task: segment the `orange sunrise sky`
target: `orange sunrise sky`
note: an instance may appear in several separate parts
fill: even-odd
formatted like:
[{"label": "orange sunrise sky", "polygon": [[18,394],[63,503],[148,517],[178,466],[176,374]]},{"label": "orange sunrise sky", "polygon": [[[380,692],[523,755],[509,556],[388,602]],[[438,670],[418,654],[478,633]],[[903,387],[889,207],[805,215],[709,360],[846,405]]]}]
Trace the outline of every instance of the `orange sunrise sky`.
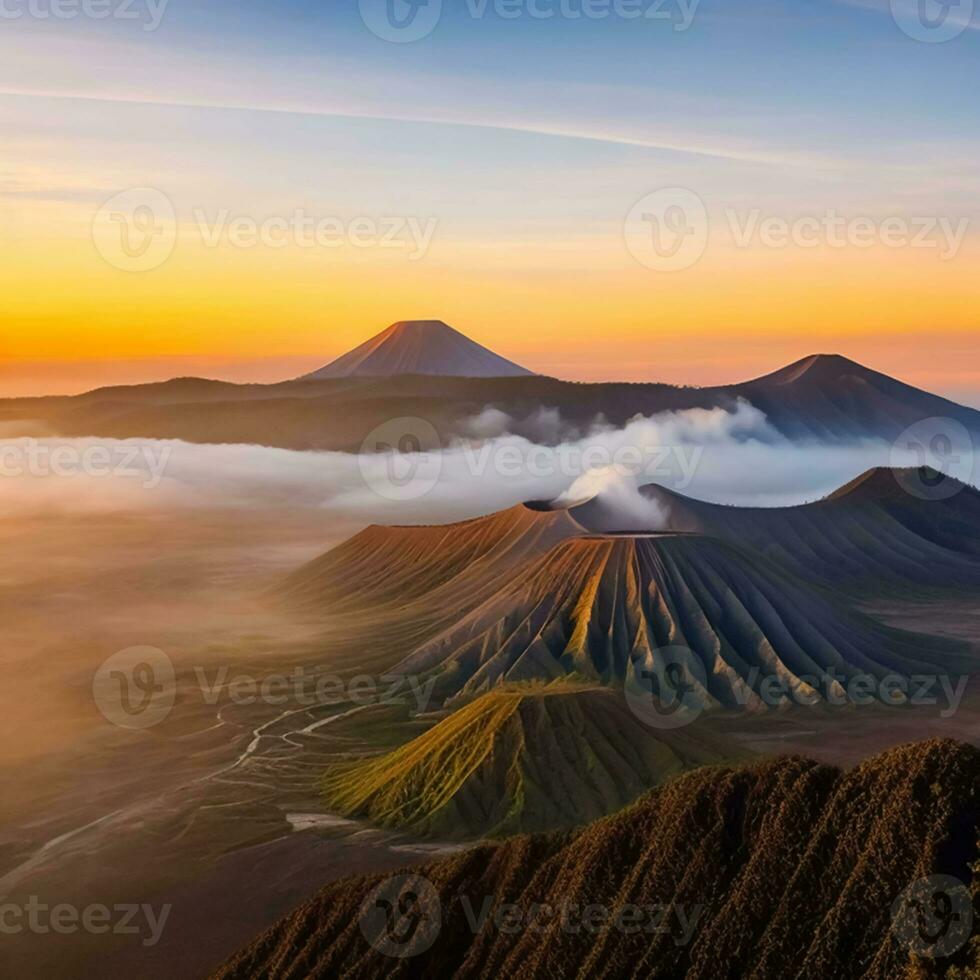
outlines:
[{"label": "orange sunrise sky", "polygon": [[[959,401],[980,404],[980,190],[975,99],[975,31],[948,45],[919,44],[903,34],[877,0],[786,6],[746,2],[736,18],[706,4],[693,26],[641,31],[627,21],[478,22],[449,7],[437,31],[417,44],[392,44],[371,35],[355,11],[308,3],[296,20],[222,3],[172,6],[151,31],[124,24],[6,22],[0,38],[0,255],[0,396],[72,393],[103,385],[200,375],[237,381],[279,381],[322,365],[400,319],[438,318],[536,372],[583,380],[648,380],[701,385],[745,380],[814,352],[836,352]],[[142,233],[116,219],[148,196],[155,207],[148,244],[170,243],[158,260],[135,268],[114,258],[110,237]],[[692,260],[669,270],[650,262],[652,237],[676,227],[681,247],[704,235]],[[839,242],[818,230],[813,241],[767,235],[765,228],[816,226],[832,217],[865,229]],[[648,204],[679,189],[704,212],[693,215]],[[301,221],[328,223],[331,237],[312,242],[295,230]],[[940,66],[951,97],[935,98],[935,74]],[[202,53],[198,39],[214,30],[222,40]]]}]

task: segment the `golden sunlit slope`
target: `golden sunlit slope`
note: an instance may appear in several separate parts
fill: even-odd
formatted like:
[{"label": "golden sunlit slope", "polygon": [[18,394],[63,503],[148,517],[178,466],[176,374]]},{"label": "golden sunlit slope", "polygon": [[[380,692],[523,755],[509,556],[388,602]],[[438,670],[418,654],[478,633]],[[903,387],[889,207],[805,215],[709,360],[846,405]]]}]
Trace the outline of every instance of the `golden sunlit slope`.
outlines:
[{"label": "golden sunlit slope", "polygon": [[325,777],[324,788],[329,807],[349,817],[447,839],[544,830],[584,823],[623,807],[645,790],[692,766],[732,758],[735,753],[703,737],[683,732],[654,732],[631,712],[621,692],[561,683],[547,686],[525,685],[498,689],[461,708],[426,733],[393,752],[370,761],[336,765]]},{"label": "golden sunlit slope", "polygon": [[780,508],[747,508],[718,505],[694,500],[653,484],[641,490],[669,516],[669,526],[675,530],[701,533],[752,546],[800,576],[821,584],[876,594],[911,587],[975,591],[980,585],[980,492],[953,479],[928,470],[893,470],[881,468],[868,471],[824,500],[799,506]]},{"label": "golden sunlit slope", "polygon": [[[396,669],[407,674],[435,675],[441,696],[479,693],[507,681],[556,678],[571,674],[607,684],[642,683],[641,676],[662,666],[662,648],[684,648],[681,658],[695,673],[686,679],[703,707],[762,708],[768,678],[807,700],[842,698],[841,684],[826,679],[831,670],[841,677],[966,673],[973,663],[968,644],[892,630],[845,607],[757,554],[705,536],[677,534],[598,536],[563,541],[500,588],[485,590],[481,605],[406,658]],[[768,694],[769,705],[789,703],[789,698]]]},{"label": "golden sunlit slope", "polygon": [[[440,977],[518,980],[655,978],[661,980],[930,980],[978,975],[980,957],[960,919],[946,916],[952,941],[945,957],[919,958],[910,951],[909,941],[939,930],[920,931],[922,906],[897,904],[913,884],[931,876],[950,876],[980,898],[976,868],[980,835],[980,750],[942,739],[896,748],[846,772],[793,757],[735,769],[706,768],[678,777],[623,811],[575,833],[524,836],[467,850],[385,883],[384,877],[353,878],[333,884],[255,941],[214,974],[222,980],[305,980]],[[428,896],[419,909],[434,917],[405,932],[400,958],[382,955],[385,920],[366,918],[365,911],[379,896],[406,915],[421,890]],[[583,911],[592,906],[606,910],[599,928],[584,928]],[[667,912],[659,923],[635,917],[650,908]],[[522,913],[518,927],[500,928],[515,921],[506,911]]]}]

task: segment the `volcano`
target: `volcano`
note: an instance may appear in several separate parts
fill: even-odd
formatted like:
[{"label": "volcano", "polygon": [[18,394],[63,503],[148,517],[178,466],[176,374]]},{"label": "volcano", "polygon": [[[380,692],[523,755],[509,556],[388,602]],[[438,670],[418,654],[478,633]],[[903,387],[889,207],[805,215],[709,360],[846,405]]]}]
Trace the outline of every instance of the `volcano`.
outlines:
[{"label": "volcano", "polygon": [[872,595],[941,589],[955,591],[980,589],[980,492],[950,477],[930,471],[877,468],[868,471],[824,499],[808,504],[777,508],[734,507],[695,500],[653,484],[642,488],[640,492],[669,516],[669,527],[675,531],[695,532],[756,548],[800,577],[817,584]]},{"label": "volcano", "polygon": [[352,377],[389,377],[401,375],[417,375],[474,378],[497,378],[533,376],[532,372],[502,357],[478,344],[440,320],[400,321],[335,361],[300,380],[307,381]]},{"label": "volcano", "polygon": [[394,672],[435,677],[437,695],[448,701],[482,693],[504,683],[575,676],[591,682],[644,690],[651,675],[664,668],[666,651],[676,654],[691,701],[699,710],[716,708],[758,710],[819,702],[844,703],[848,681],[859,676],[883,679],[890,675],[965,673],[971,669],[970,644],[891,629],[793,576],[758,553],[701,535],[667,533],[644,535],[591,535],[561,542],[494,591],[486,590],[474,610],[407,657]]},{"label": "volcano", "polygon": [[980,491],[946,476],[938,482],[919,471],[875,467],[822,500],[790,507],[741,507],[700,501],[652,483],[639,490],[665,518],[659,527],[635,527],[635,517],[620,512],[615,501],[602,495],[567,508],[551,502],[529,502],[481,518],[447,525],[403,526],[374,525],[292,573],[280,592],[295,604],[320,608],[333,614],[355,607],[375,609],[443,596],[462,610],[491,584],[505,581],[519,567],[542,556],[560,541],[599,533],[671,531],[705,535],[759,551],[803,579],[821,585],[874,590],[906,584],[964,590],[980,586]]},{"label": "volcano", "polygon": [[931,418],[954,420],[976,435],[980,418],[976,411],[914,387],[838,354],[817,354],[806,357],[775,372],[730,388],[732,394],[746,399],[765,414],[772,425],[788,438],[833,441],[873,437],[893,440],[908,427]]},{"label": "volcano", "polygon": [[517,567],[546,553],[555,543],[587,532],[568,509],[542,510],[520,505],[485,517],[447,525],[421,526],[372,526],[299,569],[285,581],[281,595],[293,605],[320,608],[333,614],[366,609],[379,614],[392,607],[406,611],[417,603],[429,610],[444,607],[457,615],[474,603],[481,592],[505,583]]}]

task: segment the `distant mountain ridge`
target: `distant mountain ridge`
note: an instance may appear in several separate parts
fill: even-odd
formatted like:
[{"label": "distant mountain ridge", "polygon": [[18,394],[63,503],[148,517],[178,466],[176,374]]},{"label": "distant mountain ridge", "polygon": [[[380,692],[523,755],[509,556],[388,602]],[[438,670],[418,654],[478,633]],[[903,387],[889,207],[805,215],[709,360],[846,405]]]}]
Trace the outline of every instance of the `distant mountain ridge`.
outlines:
[{"label": "distant mountain ridge", "polygon": [[819,354],[809,356],[772,373],[733,387],[739,394],[761,410],[781,433],[791,438],[810,438],[832,441],[848,438],[858,439],[874,433],[897,435],[909,427],[927,418],[950,418],[975,431],[980,413],[897,380],[838,354]]},{"label": "distant mountain ridge", "polygon": [[640,491],[668,514],[668,526],[674,530],[705,534],[728,541],[749,544],[806,581],[855,593],[896,593],[939,588],[965,591],[980,589],[980,492],[950,477],[925,471],[878,468],[868,471],[820,501],[788,507],[737,507],[700,501],[652,484]]},{"label": "distant mountain ridge", "polygon": [[598,421],[620,427],[636,417],[697,409],[734,411],[742,402],[755,406],[778,437],[829,444],[851,444],[865,440],[892,443],[910,427],[929,418],[960,424],[980,448],[980,412],[898,381],[840,355],[811,355],[772,373],[741,383],[701,388],[658,383],[569,382],[533,373],[472,341],[440,320],[400,322],[327,366],[300,379],[269,385],[241,385],[196,379],[97,390],[79,396],[0,401],[0,420],[35,426],[39,435],[175,439],[198,443],[255,444],[301,450],[360,451],[370,433],[395,418],[420,418],[432,426],[445,445],[467,434],[469,421],[490,409],[514,420],[530,419],[544,409],[557,413],[568,428],[586,431]]},{"label": "distant mountain ridge", "polygon": [[532,372],[504,358],[472,340],[440,320],[399,321],[352,351],[300,380],[306,381],[348,377],[386,377],[400,375],[421,375],[487,378],[533,376]]}]

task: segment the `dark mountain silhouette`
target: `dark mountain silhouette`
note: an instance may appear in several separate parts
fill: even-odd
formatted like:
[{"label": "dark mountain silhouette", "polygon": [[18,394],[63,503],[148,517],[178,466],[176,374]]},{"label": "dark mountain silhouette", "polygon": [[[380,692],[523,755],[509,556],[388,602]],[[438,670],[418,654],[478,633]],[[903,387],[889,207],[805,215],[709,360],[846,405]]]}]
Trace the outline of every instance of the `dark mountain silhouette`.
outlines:
[{"label": "dark mountain silhouette", "polygon": [[718,505],[695,500],[653,484],[640,491],[669,515],[669,527],[675,530],[701,533],[756,548],[805,579],[838,588],[878,594],[909,587],[975,591],[980,585],[980,491],[931,471],[878,469],[870,470],[824,500],[804,505],[780,508],[748,508]]},{"label": "dark mountain silhouette", "polygon": [[[837,355],[813,355],[770,375],[740,384],[701,388],[679,387],[666,384],[572,383],[528,373],[447,329],[439,328],[437,344],[399,342],[392,359],[368,349],[352,361],[324,369],[349,375],[268,385],[234,385],[194,378],[159,384],[101,389],[75,398],[0,400],[0,419],[30,421],[39,431],[79,436],[177,438],[193,442],[253,443],[297,449],[358,450],[371,430],[396,417],[420,417],[429,421],[447,442],[460,433],[463,421],[492,406],[520,420],[544,407],[557,409],[568,424],[585,428],[600,417],[619,427],[636,416],[696,408],[734,408],[742,398],[764,412],[774,430],[785,437],[847,444],[861,438],[892,442],[910,425],[935,416],[960,422],[980,445],[980,413],[920,390]],[[361,361],[370,362],[381,376],[365,375]],[[430,374],[390,373],[396,369],[435,372]],[[465,370],[477,375],[470,377],[446,376]],[[422,337],[427,329],[407,334]]]},{"label": "dark mountain silhouette", "polygon": [[530,376],[531,372],[476,343],[440,320],[400,321],[339,359],[300,380],[319,380],[343,377],[387,377],[395,375],[427,375],[488,378],[501,377]]},{"label": "dark mountain silhouette", "polygon": [[732,389],[765,413],[773,425],[790,438],[814,438],[827,441],[864,438],[870,433],[892,439],[916,422],[935,417],[955,419],[976,433],[978,413],[904,383],[836,354],[812,355],[773,373],[737,386]]},{"label": "dark mountain silhouette", "polygon": [[[894,749],[847,773],[798,758],[783,758],[740,769],[704,768],[677,778],[620,813],[577,832],[523,837],[482,845],[414,870],[418,877],[350,879],[333,884],[215,972],[217,980],[304,980],[444,977],[465,978],[651,978],[667,980],[912,980],[976,976],[980,965],[977,945],[968,943],[972,914],[980,909],[975,867],[980,839],[980,751],[951,741],[936,740]],[[385,920],[365,916],[379,894],[396,908],[419,910],[418,930],[406,935],[401,958],[381,954]],[[944,903],[919,905],[903,899],[917,881],[943,875],[974,890],[974,909],[960,892],[945,892],[949,908],[936,927],[927,916],[942,913]],[[909,945],[934,935],[947,939],[941,959],[916,956]],[[586,928],[582,916],[590,905],[601,912]],[[658,923],[648,916],[665,910]]]}]

